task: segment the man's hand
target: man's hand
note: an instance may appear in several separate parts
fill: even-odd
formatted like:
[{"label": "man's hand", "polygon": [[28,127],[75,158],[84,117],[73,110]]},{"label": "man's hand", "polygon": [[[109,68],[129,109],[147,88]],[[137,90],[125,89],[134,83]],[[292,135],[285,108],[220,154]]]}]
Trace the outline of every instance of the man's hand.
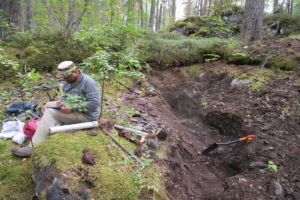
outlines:
[{"label": "man's hand", "polygon": [[60,101],[56,101],[58,107],[62,107],[64,104],[64,103]]},{"label": "man's hand", "polygon": [[66,114],[68,114],[72,112],[71,108],[68,107],[68,106],[64,106],[59,110],[62,112]]}]

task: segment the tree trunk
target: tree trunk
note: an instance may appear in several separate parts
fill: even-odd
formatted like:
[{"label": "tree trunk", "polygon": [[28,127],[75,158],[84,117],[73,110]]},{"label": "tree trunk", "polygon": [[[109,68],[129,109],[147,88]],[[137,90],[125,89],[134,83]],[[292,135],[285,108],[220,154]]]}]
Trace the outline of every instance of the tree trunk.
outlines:
[{"label": "tree trunk", "polygon": [[33,16],[34,16],[32,4],[32,0],[26,0],[27,8],[27,30],[31,33],[32,33],[34,29],[34,25]]},{"label": "tree trunk", "polygon": [[255,41],[258,40],[262,40],[262,33],[263,29],[262,26],[263,22],[264,0],[246,0],[245,10],[242,28],[241,33],[241,39],[243,39],[249,42]]},{"label": "tree trunk", "polygon": [[159,0],[157,0],[156,11],[156,17],[155,30],[158,30],[159,28],[159,23],[158,25],[159,21]]},{"label": "tree trunk", "polygon": [[170,22],[174,23],[176,19],[176,0],[172,0],[172,20],[171,18],[172,21]]},{"label": "tree trunk", "polygon": [[152,31],[154,27],[153,28],[154,24],[155,10],[155,0],[152,0],[151,3],[150,17],[149,20],[149,27]]},{"label": "tree trunk", "polygon": [[12,35],[17,32],[24,32],[24,12],[22,4],[22,0],[1,0],[0,7],[2,21],[0,32],[0,38],[2,39],[6,39],[7,37]]},{"label": "tree trunk", "polygon": [[292,14],[292,12],[293,8],[292,10],[293,4],[293,0],[287,0],[287,12],[290,14]]},{"label": "tree trunk", "polygon": [[185,13],[184,11],[185,16],[183,17],[187,18],[185,17],[190,17],[192,14],[192,6],[193,8],[192,1],[191,0],[187,0],[186,3],[185,10],[184,8]]},{"label": "tree trunk", "polygon": [[209,16],[211,11],[211,6],[212,2],[211,1],[213,0],[209,0],[208,3],[207,15]]},{"label": "tree trunk", "polygon": [[200,5],[199,10],[199,15],[202,16],[203,14],[203,0],[200,0],[200,3],[199,7]]},{"label": "tree trunk", "polygon": [[163,27],[166,26],[167,15],[167,11],[168,9],[166,7],[166,2],[167,1],[163,0],[163,4],[162,19],[162,25]]},{"label": "tree trunk", "polygon": [[274,0],[273,3],[273,13],[275,13],[278,9],[278,0]]},{"label": "tree trunk", "polygon": [[161,25],[162,17],[162,2],[160,5],[158,18],[157,19],[157,24],[156,22],[157,25],[156,30],[159,30]]},{"label": "tree trunk", "polygon": [[139,22],[140,26],[140,27],[144,28],[144,15],[143,4],[143,0],[140,0],[139,4],[139,8],[138,11],[139,9],[140,23]]},{"label": "tree trunk", "polygon": [[207,15],[207,12],[208,0],[204,0],[203,4],[204,2],[202,9],[202,15]]},{"label": "tree trunk", "polygon": [[73,27],[73,26],[75,22],[75,17],[74,4],[74,0],[69,0],[68,3],[69,10],[68,13],[68,24],[66,28],[67,30],[69,29],[73,29],[77,27]]}]

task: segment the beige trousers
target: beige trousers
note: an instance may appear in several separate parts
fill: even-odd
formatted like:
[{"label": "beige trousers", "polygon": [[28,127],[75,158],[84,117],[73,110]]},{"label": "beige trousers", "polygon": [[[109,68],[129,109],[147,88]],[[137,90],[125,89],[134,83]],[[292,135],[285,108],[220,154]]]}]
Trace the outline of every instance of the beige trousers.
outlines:
[{"label": "beige trousers", "polygon": [[56,126],[58,124],[72,124],[84,122],[88,122],[91,121],[87,119],[82,113],[78,112],[72,112],[68,114],[66,114],[57,109],[50,109],[52,108],[47,109],[47,107],[53,107],[57,106],[56,102],[49,102],[43,107],[42,111],[44,111],[43,114],[41,121],[38,124],[37,129],[33,137],[31,142],[33,146],[43,141],[49,134],[49,128],[52,127]]}]

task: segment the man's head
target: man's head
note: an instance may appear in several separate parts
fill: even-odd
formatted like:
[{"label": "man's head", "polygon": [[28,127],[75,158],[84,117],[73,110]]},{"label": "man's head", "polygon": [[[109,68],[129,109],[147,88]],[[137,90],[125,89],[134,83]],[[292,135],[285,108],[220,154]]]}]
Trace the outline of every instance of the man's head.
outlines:
[{"label": "man's head", "polygon": [[75,62],[69,61],[62,61],[58,66],[58,72],[56,76],[58,78],[63,78],[67,83],[71,83],[71,84],[76,82],[80,76],[80,73],[76,67],[74,63]]}]

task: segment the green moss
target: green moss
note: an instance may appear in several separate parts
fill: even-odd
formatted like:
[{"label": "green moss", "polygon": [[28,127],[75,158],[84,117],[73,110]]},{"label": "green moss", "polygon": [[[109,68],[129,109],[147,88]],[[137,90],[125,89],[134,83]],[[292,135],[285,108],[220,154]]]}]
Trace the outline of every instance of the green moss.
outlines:
[{"label": "green moss", "polygon": [[282,57],[281,55],[279,56],[273,57],[269,59],[265,66],[266,66],[266,68],[276,69],[281,70],[287,71],[291,71],[295,70],[299,68],[299,62],[295,62],[295,60],[293,58],[289,57]]},{"label": "green moss", "polygon": [[202,68],[201,65],[191,65],[193,66],[189,66],[187,69],[187,74],[190,76],[196,75],[201,73],[202,72]]},{"label": "green moss", "polygon": [[201,27],[198,31],[190,36],[191,37],[200,37],[198,36],[205,37],[211,35],[211,31],[210,28],[206,27]]},{"label": "green moss", "polygon": [[231,4],[221,4],[217,6],[216,6],[215,10],[215,14],[213,15],[229,16],[235,13],[243,13],[244,11],[244,9],[242,7]]},{"label": "green moss", "polygon": [[[0,140],[0,199],[31,199],[35,194],[35,184],[30,177],[37,172],[36,170],[49,165],[53,167],[52,173],[66,174],[68,183],[73,186],[70,189],[71,193],[77,191],[81,184],[85,185],[91,199],[138,199],[141,194],[152,194],[158,199],[166,199],[164,193],[164,184],[165,172],[161,170],[145,155],[138,160],[148,165],[140,172],[141,166],[105,134],[101,130],[95,129],[99,134],[93,137],[86,134],[87,131],[78,131],[74,133],[67,133],[63,132],[50,135],[47,139],[35,146],[32,157],[23,161],[22,158],[13,155],[9,150],[17,145],[8,140]],[[106,85],[106,95],[112,97],[111,102],[122,105],[118,116],[107,109],[103,114],[104,117],[111,118],[113,122],[121,122],[117,124],[127,124],[120,118],[121,112],[125,114],[130,106],[125,105],[124,101],[118,101],[118,95],[116,91],[115,85]],[[95,156],[96,167],[82,163],[81,159],[83,155],[82,150],[86,149]],[[117,132],[114,131],[110,133],[124,146],[133,153],[137,146],[125,139],[118,136]],[[164,159],[167,155],[162,151],[167,151],[162,143],[155,159]],[[128,80],[123,80],[122,83],[130,85]],[[45,194],[39,199],[46,199]],[[24,145],[29,145],[27,141]],[[126,91],[126,88],[121,89]]]},{"label": "green moss", "polygon": [[300,40],[300,35],[299,34],[297,35],[293,35],[283,38],[278,39],[281,41],[284,40],[290,40],[288,39],[295,40]]},{"label": "green moss", "polygon": [[253,57],[247,52],[235,52],[237,53],[232,53],[226,56],[227,59],[229,64],[243,65],[250,64],[257,65],[261,63],[261,58],[259,57]]},{"label": "green moss", "polygon": [[259,67],[260,68],[257,68],[251,71],[254,73],[258,75],[258,77],[262,77],[269,78],[276,77],[276,72],[274,70],[270,69],[263,68]]},{"label": "green moss", "polygon": [[190,16],[184,19],[183,22],[191,22],[200,21],[201,19],[201,17],[196,15],[197,16]]},{"label": "green moss", "polygon": [[[65,174],[76,173],[80,180],[88,183],[93,187],[89,189],[90,197],[94,199],[136,199],[142,187],[141,183],[137,179],[137,175],[130,171],[139,171],[141,165],[135,162],[131,157],[112,141],[110,137],[106,136],[103,132],[99,131],[98,136],[92,137],[87,135],[85,131],[79,131],[75,133],[60,133],[52,135],[43,142],[36,146],[33,158],[35,161],[34,166],[47,166],[55,162],[55,167]],[[149,166],[144,169],[142,174],[138,178],[143,181],[148,180],[158,183],[160,182],[158,175],[159,173]],[[95,156],[96,167],[92,167],[89,165],[82,163],[81,158],[83,156],[82,149],[86,149]],[[137,147],[123,138],[118,137],[114,132],[113,134],[119,141],[121,143],[132,152]],[[79,169],[88,171],[88,177],[80,175]],[[144,157],[141,162],[149,162]],[[153,174],[150,176],[147,174],[149,173]]]},{"label": "green moss", "polygon": [[[286,38],[291,36],[289,35],[299,35],[300,31],[300,23],[298,19],[299,19],[299,14],[295,14],[291,15],[287,13],[283,13],[285,14],[270,14],[265,16],[264,19],[264,24],[270,24],[274,22],[275,21],[280,21],[280,26],[283,27],[284,27],[284,33],[277,36],[275,37],[280,38]],[[297,36],[296,37],[297,39]]]},{"label": "green moss", "polygon": [[238,24],[234,25],[230,27],[229,27],[232,32],[233,30],[233,33],[240,33],[242,26],[242,24]]},{"label": "green moss", "polygon": [[0,144],[1,148],[0,161],[0,199],[31,199],[35,195],[34,188],[34,184],[31,178],[31,172],[30,174],[31,165],[30,158],[25,159],[18,157],[14,156],[9,150],[17,145],[10,140],[4,140],[2,139]]},{"label": "green moss", "polygon": [[187,26],[188,23],[181,21],[176,21],[174,25],[175,27],[180,28]]},{"label": "green moss", "polygon": [[248,79],[250,79],[248,75],[244,73],[236,77],[237,78],[241,80]]},{"label": "green moss", "polygon": [[189,22],[193,23],[199,27],[200,26],[205,25],[206,22],[203,20],[202,20],[200,16],[191,16],[189,17],[188,17],[182,21],[185,22]]}]

